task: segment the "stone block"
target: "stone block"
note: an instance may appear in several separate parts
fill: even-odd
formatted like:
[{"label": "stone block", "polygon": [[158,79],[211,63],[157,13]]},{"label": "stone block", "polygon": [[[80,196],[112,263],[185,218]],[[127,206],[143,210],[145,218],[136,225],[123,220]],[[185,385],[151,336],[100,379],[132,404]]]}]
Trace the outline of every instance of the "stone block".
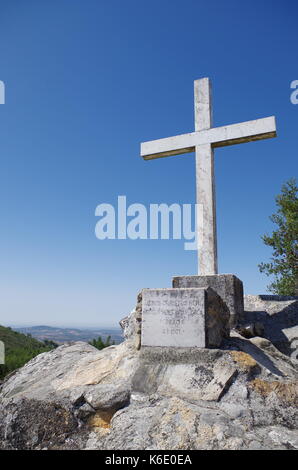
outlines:
[{"label": "stone block", "polygon": [[143,289],[142,294],[142,332],[141,341],[142,347],[149,346],[178,347],[176,348],[195,347],[204,348],[219,347],[223,338],[229,336],[229,313],[227,307],[215,291],[210,288],[171,288],[167,289]]},{"label": "stone block", "polygon": [[184,276],[177,276],[173,277],[173,283],[172,281],[173,288],[204,288],[211,287],[222,299],[228,307],[230,315],[230,327],[233,328],[237,326],[243,320],[244,314],[243,286],[242,281],[232,274],[217,274],[215,275],[206,275]]}]

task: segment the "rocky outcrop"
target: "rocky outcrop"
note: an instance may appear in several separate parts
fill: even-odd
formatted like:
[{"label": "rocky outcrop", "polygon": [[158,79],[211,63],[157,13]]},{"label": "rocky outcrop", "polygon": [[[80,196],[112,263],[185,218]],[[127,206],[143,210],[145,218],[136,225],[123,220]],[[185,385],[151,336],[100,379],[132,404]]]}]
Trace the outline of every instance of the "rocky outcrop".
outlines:
[{"label": "rocky outcrop", "polygon": [[[99,351],[84,342],[67,344],[47,353],[40,354],[3,382],[0,393],[0,449],[223,449],[298,449],[298,362],[292,354],[286,355],[271,342],[273,338],[257,337],[245,338],[237,332],[232,332],[231,337],[223,343],[220,349],[162,348],[154,347],[140,348],[141,300],[139,296],[136,310],[121,322],[124,332],[125,342]],[[252,316],[249,320],[260,320],[259,313],[264,306],[250,301]],[[297,326],[297,307],[295,313],[287,314],[285,323],[290,338],[295,316]],[[282,327],[282,314],[289,306],[283,307],[281,312],[263,314],[262,321],[268,314],[272,320],[276,314]],[[271,331],[269,327],[265,322],[264,331]]]},{"label": "rocky outcrop", "polygon": [[298,297],[292,297],[272,295],[261,295],[257,296],[249,295],[245,295],[244,300],[245,318],[246,324],[253,328],[253,336],[260,334],[268,339],[283,353],[298,358],[298,344]]}]

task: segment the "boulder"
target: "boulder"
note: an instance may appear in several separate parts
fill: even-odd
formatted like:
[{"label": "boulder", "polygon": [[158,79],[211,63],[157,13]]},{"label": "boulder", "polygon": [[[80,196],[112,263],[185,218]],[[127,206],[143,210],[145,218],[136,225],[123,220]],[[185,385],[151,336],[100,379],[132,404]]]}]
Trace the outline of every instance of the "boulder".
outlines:
[{"label": "boulder", "polygon": [[[0,388],[0,449],[127,449],[173,450],[178,449],[298,449],[297,435],[298,421],[298,361],[290,354],[286,356],[266,335],[266,326],[264,337],[245,338],[238,332],[232,330],[230,338],[226,338],[220,348],[174,348],[156,347],[138,348],[142,318],[142,304],[140,296],[136,309],[121,322],[124,329],[125,341],[119,345],[109,347],[99,351],[92,346],[82,342],[65,344],[47,353],[40,354],[5,380]],[[280,314],[276,311],[281,326],[292,328],[294,313],[283,323]]]}]

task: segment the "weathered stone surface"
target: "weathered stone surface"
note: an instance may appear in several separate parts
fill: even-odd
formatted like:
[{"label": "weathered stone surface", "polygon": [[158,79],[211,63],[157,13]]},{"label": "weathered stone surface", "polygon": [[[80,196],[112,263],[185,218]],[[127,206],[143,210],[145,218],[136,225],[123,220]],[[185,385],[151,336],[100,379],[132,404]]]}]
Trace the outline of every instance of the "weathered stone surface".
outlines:
[{"label": "weathered stone surface", "polygon": [[269,339],[282,353],[289,355],[295,355],[295,352],[298,351],[298,297],[292,297],[272,295],[261,295],[257,296],[249,295],[244,295],[244,301],[245,317],[244,322],[250,323],[255,328],[258,323],[262,324],[263,329],[262,336]]},{"label": "weathered stone surface", "polygon": [[87,390],[84,394],[84,398],[89,405],[93,408],[97,410],[113,410],[115,411],[129,404],[130,396],[130,383],[124,382],[109,384],[99,384],[93,387],[89,391]]},{"label": "weathered stone surface", "polygon": [[210,288],[204,289],[181,288],[177,289],[143,289],[142,294],[142,346],[187,347],[219,347],[224,337],[228,337],[229,333],[229,315],[227,307],[219,296]]},{"label": "weathered stone surface", "polygon": [[243,318],[244,313],[243,290],[243,286],[242,281],[232,274],[218,274],[216,275],[194,276],[177,276],[173,277],[172,284],[174,288],[196,288],[211,287],[222,299],[229,309],[230,317],[230,326],[235,327]]},{"label": "weathered stone surface", "polygon": [[0,394],[0,449],[149,449],[153,450],[166,449],[297,449],[298,409],[297,405],[298,361],[281,353],[267,338],[244,339],[237,331],[225,340],[220,349],[148,347],[137,350],[135,346],[135,338],[140,325],[141,301],[139,297],[138,311],[133,311],[123,323],[126,339],[124,343],[99,351],[83,342],[63,345],[53,351],[39,355],[2,383]]},{"label": "weathered stone surface", "polygon": [[204,392],[201,398],[206,401],[219,401],[220,398],[237,374],[237,368],[234,366],[224,368],[221,364],[217,364],[217,368],[213,372],[214,376],[213,380],[209,383]]},{"label": "weathered stone surface", "polygon": [[275,118],[273,116],[265,118],[254,120],[222,127],[207,129],[186,134],[182,134],[172,137],[160,139],[152,141],[148,141],[141,144],[141,156],[146,160],[193,152],[196,146],[210,144],[214,147],[218,147],[262,139],[265,135],[268,138],[276,136],[276,127]]},{"label": "weathered stone surface", "polygon": [[45,402],[41,400],[22,398],[23,399],[6,401],[0,404],[0,413],[1,417],[0,430],[0,449],[22,450],[41,449],[49,449],[58,450],[65,449],[72,450],[79,449],[82,444],[81,439],[72,438],[75,434],[79,432],[79,423],[71,409],[66,405],[58,402]]}]

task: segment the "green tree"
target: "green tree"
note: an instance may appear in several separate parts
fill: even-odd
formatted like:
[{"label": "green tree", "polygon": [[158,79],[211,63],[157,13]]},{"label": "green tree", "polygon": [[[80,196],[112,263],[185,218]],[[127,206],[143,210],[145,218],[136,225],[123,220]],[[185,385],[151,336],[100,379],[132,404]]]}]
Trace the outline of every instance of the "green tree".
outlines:
[{"label": "green tree", "polygon": [[15,331],[8,327],[4,327],[0,325],[0,340],[5,344],[5,364],[0,364],[0,381],[8,374],[21,367],[30,360],[39,354],[45,352],[47,352],[58,346],[57,344],[52,341],[48,341],[42,342],[37,340],[30,335],[25,335],[16,331]]},{"label": "green tree", "polygon": [[277,207],[276,213],[271,216],[270,220],[277,225],[277,229],[273,231],[271,236],[267,235],[262,236],[265,245],[272,247],[273,251],[271,259],[269,263],[263,263],[259,264],[259,268],[260,272],[264,272],[267,276],[274,275],[274,280],[267,288],[272,292],[279,295],[298,295],[298,199],[297,194],[298,190],[296,181],[293,177],[282,186],[281,193],[275,198]]},{"label": "green tree", "polygon": [[102,339],[100,335],[97,339],[94,339],[88,343],[90,344],[96,348],[100,350],[115,344],[113,340],[113,343],[111,340],[111,336],[108,336],[105,341],[103,340]]}]

